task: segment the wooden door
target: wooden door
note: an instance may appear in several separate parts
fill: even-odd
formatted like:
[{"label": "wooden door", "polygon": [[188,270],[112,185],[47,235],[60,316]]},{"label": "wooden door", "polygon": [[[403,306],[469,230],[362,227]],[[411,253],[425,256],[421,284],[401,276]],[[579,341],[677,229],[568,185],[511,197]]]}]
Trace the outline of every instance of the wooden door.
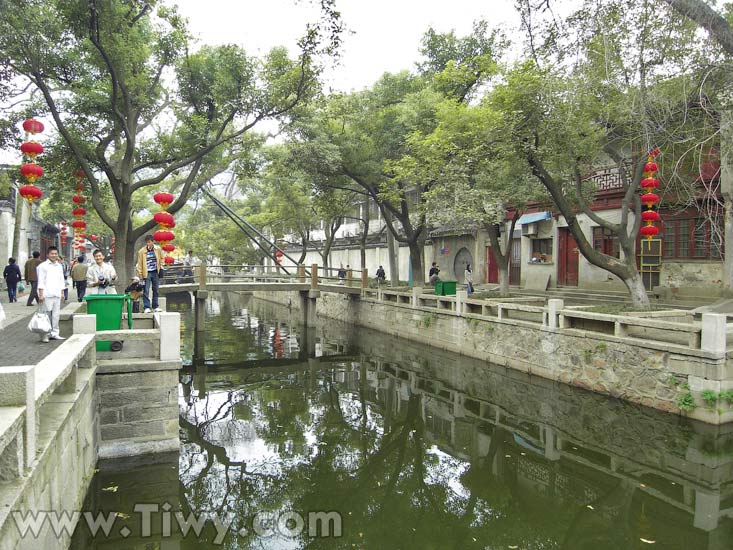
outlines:
[{"label": "wooden door", "polygon": [[487,283],[491,283],[498,284],[499,280],[498,271],[498,265],[495,257],[493,252],[493,248],[489,246],[490,247],[486,247],[487,255]]},{"label": "wooden door", "polygon": [[578,286],[579,258],[579,251],[575,239],[567,228],[560,228],[559,233],[558,254],[559,258],[558,269],[558,284],[562,286]]},{"label": "wooden door", "polygon": [[510,285],[521,285],[521,239],[512,239],[511,244],[511,252],[509,276],[510,281]]}]

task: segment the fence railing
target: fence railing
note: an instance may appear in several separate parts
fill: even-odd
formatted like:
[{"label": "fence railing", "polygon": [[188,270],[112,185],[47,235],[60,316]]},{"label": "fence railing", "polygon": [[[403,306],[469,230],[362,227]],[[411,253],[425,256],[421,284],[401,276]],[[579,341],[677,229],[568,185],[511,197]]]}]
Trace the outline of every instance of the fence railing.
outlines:
[{"label": "fence railing", "polygon": [[674,310],[647,312],[633,312],[621,315],[587,311],[587,306],[577,307],[566,307],[562,299],[546,299],[539,297],[529,297],[481,300],[467,298],[466,291],[460,291],[454,296],[439,296],[424,293],[422,288],[409,291],[379,289],[363,289],[362,294],[363,299],[393,304],[400,306],[478,319],[512,323],[547,330],[590,333],[634,340],[638,343],[643,342],[654,346],[673,345],[721,356],[727,353],[728,348],[733,348],[733,318],[730,324],[725,314],[704,314],[698,322],[690,311]]},{"label": "fence railing", "polygon": [[36,365],[27,365],[0,367],[0,452],[0,481],[8,482],[21,476],[34,464],[37,455],[38,435],[46,428],[43,424],[40,410],[53,394],[75,393],[76,388],[78,368],[93,368],[95,355],[94,334],[75,334],[68,338],[64,343]]}]

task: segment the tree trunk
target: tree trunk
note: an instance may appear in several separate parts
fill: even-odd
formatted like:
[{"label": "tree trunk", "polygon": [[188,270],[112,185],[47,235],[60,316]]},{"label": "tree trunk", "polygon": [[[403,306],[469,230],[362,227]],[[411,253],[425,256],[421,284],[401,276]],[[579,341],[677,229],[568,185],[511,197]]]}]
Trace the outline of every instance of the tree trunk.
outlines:
[{"label": "tree trunk", "polygon": [[634,307],[649,308],[650,304],[649,298],[640,273],[636,272],[632,277],[622,279],[629,292],[632,303]]},{"label": "tree trunk", "polygon": [[721,166],[720,183],[721,191],[724,201],[724,289],[733,291],[733,114],[728,107],[732,106],[725,105],[721,112],[720,132],[721,152]]},{"label": "tree trunk", "polygon": [[425,273],[423,273],[423,260],[422,262],[423,248],[420,236],[423,234],[420,232],[407,243],[410,251],[410,260],[412,271],[413,286],[423,287],[425,284]]},{"label": "tree trunk", "polygon": [[503,251],[501,246],[498,226],[493,224],[487,224],[484,226],[488,234],[491,246],[491,249],[497,264],[499,279],[499,296],[508,296],[510,283],[509,270],[509,265],[511,254],[511,240],[517,220],[521,215],[523,211],[516,212],[514,217],[511,222],[510,227],[506,235]]},{"label": "tree trunk", "polygon": [[389,261],[389,265],[391,284],[394,287],[398,286],[400,278],[399,275],[399,260],[398,256],[399,252],[399,248],[391,231],[387,228],[386,232],[387,234],[387,241]]},{"label": "tree trunk", "polygon": [[16,258],[17,262],[20,263],[19,252],[20,254],[20,243],[21,229],[23,214],[23,208],[25,208],[25,202],[16,190],[15,193],[15,217],[12,250],[12,257]]},{"label": "tree trunk", "polygon": [[508,296],[510,293],[510,278],[508,265],[505,263],[501,264],[498,264],[499,286],[499,296],[504,297]]}]

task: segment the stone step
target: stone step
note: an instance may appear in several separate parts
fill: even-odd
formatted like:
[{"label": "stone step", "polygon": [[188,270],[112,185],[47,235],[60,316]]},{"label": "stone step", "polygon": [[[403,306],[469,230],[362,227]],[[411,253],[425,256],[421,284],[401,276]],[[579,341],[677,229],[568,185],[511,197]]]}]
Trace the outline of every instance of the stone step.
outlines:
[{"label": "stone step", "polygon": [[99,341],[153,341],[160,340],[160,329],[133,329],[131,330],[116,330],[100,331],[95,333],[95,339]]},{"label": "stone step", "polygon": [[181,360],[161,360],[154,358],[117,358],[113,359],[98,359],[97,364],[97,374],[107,374],[132,373],[146,371],[179,370],[181,367]]}]

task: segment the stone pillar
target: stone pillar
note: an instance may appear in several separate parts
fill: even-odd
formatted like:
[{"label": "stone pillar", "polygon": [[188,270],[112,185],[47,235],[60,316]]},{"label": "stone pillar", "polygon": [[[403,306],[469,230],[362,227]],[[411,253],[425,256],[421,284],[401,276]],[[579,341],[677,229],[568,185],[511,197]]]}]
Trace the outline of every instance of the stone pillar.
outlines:
[{"label": "stone pillar", "polygon": [[160,344],[159,359],[162,361],[173,361],[180,360],[180,313],[154,313],[155,322],[160,330]]},{"label": "stone pillar", "polygon": [[413,287],[412,290],[412,294],[411,307],[416,308],[420,306],[419,298],[422,292],[422,288],[420,287]]},{"label": "stone pillar", "polygon": [[712,531],[718,526],[720,513],[720,494],[706,493],[696,489],[695,494],[695,508],[693,524],[696,528],[708,531]]},{"label": "stone pillar", "polygon": [[312,264],[311,269],[311,289],[313,290],[317,290],[318,286],[318,264]]},{"label": "stone pillar", "polygon": [[300,264],[297,267],[297,274],[300,283],[306,283],[305,266],[301,264]]},{"label": "stone pillar", "polygon": [[468,294],[466,290],[456,290],[456,313],[459,315],[464,315],[466,308],[466,301],[468,298]]},{"label": "stone pillar", "polygon": [[206,280],[207,274],[206,267],[206,263],[202,262],[198,267],[199,287],[200,290],[206,290],[206,285],[207,281]]},{"label": "stone pillar", "polygon": [[[36,453],[37,416],[35,405],[35,368],[32,364],[24,366],[2,367],[0,374],[0,383],[2,387],[0,394],[0,407],[25,407],[25,423],[22,438],[25,448],[18,444],[14,458],[12,467],[4,461],[1,463],[6,467],[11,467],[20,475],[24,468],[30,468],[35,461]],[[16,444],[21,443],[20,439],[16,439]]]},{"label": "stone pillar", "polygon": [[726,315],[713,313],[704,313],[702,317],[701,350],[724,355],[726,351]]},{"label": "stone pillar", "polygon": [[194,292],[194,299],[195,331],[205,331],[205,322],[206,300],[208,296],[208,291],[204,290],[199,290]]},{"label": "stone pillar", "polygon": [[548,328],[555,329],[559,328],[558,317],[558,312],[564,308],[564,299],[549,299],[547,304],[548,310],[548,315],[547,324]]},{"label": "stone pillar", "polygon": [[368,270],[367,268],[363,268],[361,274],[361,288],[363,289],[368,288]]}]

